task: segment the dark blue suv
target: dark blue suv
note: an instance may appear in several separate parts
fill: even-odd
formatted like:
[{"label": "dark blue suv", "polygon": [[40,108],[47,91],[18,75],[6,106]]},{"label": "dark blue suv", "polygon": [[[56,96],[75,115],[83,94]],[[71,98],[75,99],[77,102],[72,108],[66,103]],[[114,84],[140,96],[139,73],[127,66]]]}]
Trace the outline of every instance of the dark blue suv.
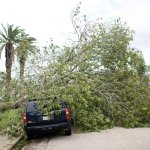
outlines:
[{"label": "dark blue suv", "polygon": [[[63,129],[65,131],[65,135],[71,135],[72,132],[71,131],[70,114],[69,113],[68,107],[65,102],[61,101],[60,100],[60,105],[59,109],[55,109],[51,110],[48,114],[43,114],[41,110],[40,110],[37,102],[36,101],[38,100],[29,100],[26,105],[23,113],[24,127],[25,132],[28,138],[30,139],[33,137],[34,133],[41,132],[47,132],[52,131],[59,130]],[[46,104],[44,107],[48,107]]]}]

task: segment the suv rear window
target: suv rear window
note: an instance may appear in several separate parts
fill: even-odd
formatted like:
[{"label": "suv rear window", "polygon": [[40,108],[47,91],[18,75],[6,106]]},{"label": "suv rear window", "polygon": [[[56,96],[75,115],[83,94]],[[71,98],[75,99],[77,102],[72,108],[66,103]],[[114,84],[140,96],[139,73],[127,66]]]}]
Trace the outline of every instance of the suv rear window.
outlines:
[{"label": "suv rear window", "polygon": [[37,104],[33,101],[31,101],[27,103],[26,111],[28,112],[32,112],[39,111]]}]

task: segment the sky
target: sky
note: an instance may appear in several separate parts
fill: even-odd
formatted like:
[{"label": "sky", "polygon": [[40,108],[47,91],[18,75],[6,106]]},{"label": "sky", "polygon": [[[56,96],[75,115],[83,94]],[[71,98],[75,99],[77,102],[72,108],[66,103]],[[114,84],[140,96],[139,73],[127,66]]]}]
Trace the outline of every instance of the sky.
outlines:
[{"label": "sky", "polygon": [[[0,5],[4,7],[0,7],[0,23],[6,25],[7,23],[12,24],[19,26],[25,30],[29,34],[37,39],[40,46],[45,46],[46,42],[50,41],[50,38],[53,38],[55,43],[61,44],[65,42],[70,36],[73,32],[73,28],[71,22],[70,16],[71,12],[79,2],[82,2],[81,9],[82,14],[86,14],[88,20],[95,20],[98,18],[102,18],[105,20],[112,18],[120,17],[123,21],[127,22],[128,26],[135,31],[134,40],[130,45],[142,51],[145,59],[146,64],[150,64],[150,0],[0,0]],[[3,51],[0,62],[0,71],[5,71],[5,56]]]}]

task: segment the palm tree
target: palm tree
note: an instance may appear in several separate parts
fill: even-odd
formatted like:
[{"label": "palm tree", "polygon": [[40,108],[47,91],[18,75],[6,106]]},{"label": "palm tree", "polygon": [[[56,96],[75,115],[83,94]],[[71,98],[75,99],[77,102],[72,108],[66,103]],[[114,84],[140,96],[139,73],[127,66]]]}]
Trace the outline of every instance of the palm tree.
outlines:
[{"label": "palm tree", "polygon": [[20,36],[23,31],[19,26],[16,26],[16,27],[13,25],[7,24],[7,27],[4,27],[4,25],[2,25],[2,30],[0,30],[0,56],[3,49],[5,49],[5,53],[6,61],[5,66],[6,64],[6,89],[7,91],[9,87],[10,89],[11,78],[11,74],[12,64],[14,56],[14,46],[18,43],[20,42],[21,38]]},{"label": "palm tree", "polygon": [[22,82],[24,78],[24,72],[25,64],[27,60],[27,57],[30,55],[35,53],[37,49],[37,48],[34,44],[36,40],[35,38],[29,36],[28,34],[22,33],[22,39],[19,43],[19,44],[16,49],[17,57],[19,62],[20,68],[20,81]]}]

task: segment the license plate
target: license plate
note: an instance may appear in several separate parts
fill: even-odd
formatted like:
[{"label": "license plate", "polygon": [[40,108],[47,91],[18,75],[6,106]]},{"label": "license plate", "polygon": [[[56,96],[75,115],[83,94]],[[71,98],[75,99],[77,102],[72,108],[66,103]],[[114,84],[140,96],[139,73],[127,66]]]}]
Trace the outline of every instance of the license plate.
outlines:
[{"label": "license plate", "polygon": [[49,120],[49,117],[47,116],[43,116],[43,120]]}]

